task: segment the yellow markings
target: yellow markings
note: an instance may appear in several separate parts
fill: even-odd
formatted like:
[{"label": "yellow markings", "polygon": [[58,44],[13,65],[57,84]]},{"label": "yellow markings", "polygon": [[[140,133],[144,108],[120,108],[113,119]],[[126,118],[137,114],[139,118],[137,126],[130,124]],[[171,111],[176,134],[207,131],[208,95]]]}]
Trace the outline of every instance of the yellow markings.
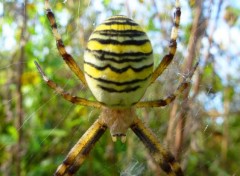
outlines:
[{"label": "yellow markings", "polygon": [[102,24],[96,28],[94,32],[96,31],[109,30],[116,30],[120,31],[131,30],[136,30],[142,32],[143,32],[143,30],[140,26],[136,25],[138,26],[134,26],[125,24],[114,24],[110,25]]},{"label": "yellow markings", "polygon": [[176,40],[178,35],[178,28],[177,27],[173,27],[171,33],[171,39],[172,39]]},{"label": "yellow markings", "polygon": [[[173,55],[175,55],[176,51],[176,47],[172,47],[169,49],[169,53]],[[164,69],[165,69],[165,68],[164,67]]]},{"label": "yellow markings", "polygon": [[107,68],[104,70],[99,70],[87,64],[84,64],[84,68],[85,72],[95,78],[100,78],[109,80],[114,81],[120,82],[124,82],[135,79],[143,79],[150,75],[152,72],[153,68],[151,67],[147,68],[140,72],[135,72],[131,69],[129,69],[126,71],[122,73],[117,73],[113,71],[109,68]]},{"label": "yellow markings", "polygon": [[52,28],[53,34],[56,39],[56,40],[60,40],[61,38],[61,36],[58,32],[57,28],[53,28],[53,30]]},{"label": "yellow markings", "polygon": [[130,45],[108,44],[102,44],[96,41],[89,41],[87,47],[91,50],[102,50],[110,52],[118,53],[135,52],[139,52],[148,53],[152,52],[152,47],[150,43],[151,42],[146,42],[145,44],[141,45]]}]

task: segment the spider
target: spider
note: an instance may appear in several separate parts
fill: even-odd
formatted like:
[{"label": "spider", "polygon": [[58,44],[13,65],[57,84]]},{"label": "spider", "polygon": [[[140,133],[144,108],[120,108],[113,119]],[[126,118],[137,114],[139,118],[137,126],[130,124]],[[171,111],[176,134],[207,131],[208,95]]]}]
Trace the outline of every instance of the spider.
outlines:
[{"label": "spider", "polygon": [[47,85],[58,93],[65,99],[75,104],[98,108],[101,112],[99,117],[78,141],[68,154],[62,164],[58,166],[55,175],[59,176],[68,175],[74,175],[80,167],[95,144],[109,127],[113,142],[120,140],[124,143],[126,140],[126,132],[129,128],[136,134],[146,147],[153,158],[166,174],[173,176],[182,176],[183,172],[179,164],[171,153],[162,146],[155,135],[137,116],[135,112],[135,108],[152,107],[159,107],[168,105],[170,103],[189,86],[191,78],[197,66],[193,70],[189,76],[183,79],[179,84],[175,92],[163,99],[152,101],[140,101],[148,86],[158,78],[172,61],[176,51],[177,46],[176,42],[180,20],[181,12],[179,0],[175,2],[174,24],[172,28],[168,54],[164,56],[157,68],[153,72],[153,53],[151,44],[146,34],[138,24],[128,17],[119,15],[111,17],[98,26],[90,36],[84,55],[84,71],[81,70],[73,58],[66,50],[61,37],[58,31],[56,21],[53,12],[51,11],[49,1],[45,1],[46,14],[50,23],[59,53],[68,66],[75,74],[85,86],[88,86],[97,101],[90,101],[86,99],[70,95],[54,82],[48,78],[38,63],[35,61],[36,66]]}]

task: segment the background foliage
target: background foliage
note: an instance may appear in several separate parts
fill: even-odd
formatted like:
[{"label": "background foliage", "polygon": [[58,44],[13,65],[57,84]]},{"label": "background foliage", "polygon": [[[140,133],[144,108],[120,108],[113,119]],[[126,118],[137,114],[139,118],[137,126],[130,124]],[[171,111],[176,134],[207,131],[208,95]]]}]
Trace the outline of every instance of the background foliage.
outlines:
[{"label": "background foliage", "polygon": [[[179,80],[188,73],[194,62],[200,60],[200,65],[193,78],[191,90],[186,92],[168,107],[143,109],[138,111],[139,116],[149,125],[158,136],[161,142],[172,151],[181,162],[186,175],[216,175],[220,176],[235,175],[240,175],[240,157],[239,153],[240,143],[240,97],[239,78],[240,62],[239,43],[240,39],[239,22],[240,8],[236,1],[211,0],[187,1],[182,1],[182,16],[178,42],[178,51],[173,63],[156,82],[150,86],[144,98],[149,100],[163,97],[174,91]],[[9,0],[0,2],[0,122],[0,175],[6,176],[15,175],[21,176],[42,175],[52,175],[56,168],[63,160],[69,150],[90,125],[97,118],[99,111],[92,108],[72,105],[64,100],[49,88],[41,79],[33,62],[35,59],[42,65],[48,76],[71,93],[88,99],[95,100],[91,94],[69,70],[59,56],[49,24],[44,13],[44,2],[35,0],[29,1],[15,1]],[[51,1],[52,8],[56,16],[59,28],[68,51],[74,56],[80,67],[82,67],[82,55],[88,38],[95,26],[108,17],[114,14],[123,14],[131,17],[144,27],[152,42],[155,53],[155,65],[159,63],[162,57],[167,52],[171,29],[174,0],[161,2],[156,0],[146,1],[142,0],[126,1],[97,0],[59,1]],[[112,175],[163,175],[162,171],[158,169],[139,140],[129,131],[126,144],[112,143],[110,135],[106,133],[96,146],[78,173],[80,175]]]}]

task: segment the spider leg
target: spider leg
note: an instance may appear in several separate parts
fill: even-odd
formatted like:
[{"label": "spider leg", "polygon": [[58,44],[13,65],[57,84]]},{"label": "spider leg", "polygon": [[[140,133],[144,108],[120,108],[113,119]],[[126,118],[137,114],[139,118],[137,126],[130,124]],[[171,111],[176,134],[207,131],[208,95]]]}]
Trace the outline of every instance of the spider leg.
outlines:
[{"label": "spider leg", "polygon": [[178,36],[178,32],[180,21],[181,11],[180,4],[179,0],[176,0],[175,4],[174,21],[174,25],[172,29],[171,34],[169,45],[169,53],[163,57],[163,58],[158,66],[154,71],[152,77],[151,82],[154,82],[163,72],[171,62],[172,61],[176,51],[177,45],[177,44],[176,40]]},{"label": "spider leg", "polygon": [[91,150],[95,144],[100,138],[103,135],[107,128],[107,126],[101,122],[100,121],[98,118],[94,123],[85,133],[79,140],[71,150],[61,165],[59,165],[54,175],[56,176],[73,175],[75,174],[82,164]]},{"label": "spider leg", "polygon": [[69,101],[74,104],[77,104],[87,106],[98,108],[101,108],[103,105],[101,103],[94,101],[90,101],[86,99],[75,96],[73,96],[68,93],[64,91],[65,90],[56,84],[56,83],[49,79],[43,71],[39,64],[35,61],[34,62],[39,72],[43,78],[43,79],[47,84],[48,86],[54,90],[59,94],[65,99],[68,101]]},{"label": "spider leg", "polygon": [[164,99],[149,101],[138,102],[138,103],[134,106],[138,108],[149,107],[162,107],[167,105],[174,101],[176,97],[182,93],[189,85],[191,83],[187,82],[182,82],[178,87],[175,92],[171,94]]},{"label": "spider leg", "polygon": [[85,86],[87,86],[86,81],[84,75],[82,71],[79,67],[76,62],[73,58],[66,50],[64,44],[62,40],[62,38],[58,31],[56,21],[53,13],[51,9],[50,10],[50,5],[48,0],[46,0],[45,3],[46,14],[50,23],[53,32],[54,38],[55,36],[56,43],[58,50],[64,61],[65,61],[68,66],[82,82]]},{"label": "spider leg", "polygon": [[192,70],[180,83],[175,92],[171,94],[164,99],[150,101],[138,102],[135,106],[136,108],[151,107],[160,107],[165,106],[169,104],[174,101],[176,97],[180,95],[190,84],[191,79],[193,75],[199,64],[199,62],[197,62],[194,66]]},{"label": "spider leg", "polygon": [[179,163],[175,160],[174,156],[161,145],[158,140],[154,133],[148,128],[147,128],[139,118],[136,118],[136,119],[133,125],[131,125],[131,128],[133,131],[135,133],[148,149],[151,155],[159,166],[161,167],[163,171],[165,171],[168,176],[182,176],[184,175]]}]

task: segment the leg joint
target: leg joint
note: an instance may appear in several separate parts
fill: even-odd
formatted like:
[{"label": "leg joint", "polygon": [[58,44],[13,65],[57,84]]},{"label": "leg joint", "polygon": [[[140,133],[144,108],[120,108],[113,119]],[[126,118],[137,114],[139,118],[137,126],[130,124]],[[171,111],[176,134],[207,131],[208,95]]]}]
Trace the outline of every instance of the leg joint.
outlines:
[{"label": "leg joint", "polygon": [[176,16],[179,17],[181,16],[181,8],[179,7],[177,7],[175,13],[174,14],[176,18]]}]

